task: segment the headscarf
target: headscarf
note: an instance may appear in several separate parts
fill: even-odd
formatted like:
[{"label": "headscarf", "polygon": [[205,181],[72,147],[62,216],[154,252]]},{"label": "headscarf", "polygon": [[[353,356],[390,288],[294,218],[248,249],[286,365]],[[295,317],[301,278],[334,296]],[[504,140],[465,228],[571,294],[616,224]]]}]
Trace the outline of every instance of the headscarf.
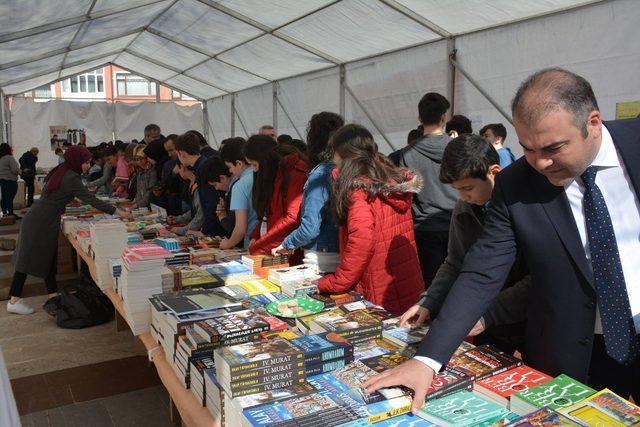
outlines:
[{"label": "headscarf", "polygon": [[63,178],[67,171],[70,170],[79,174],[82,174],[82,165],[91,160],[92,156],[89,150],[83,146],[72,146],[65,151],[64,156],[65,161],[56,167],[49,173],[45,179],[47,192],[51,192],[55,191],[59,188]]},{"label": "headscarf", "polygon": [[12,152],[11,146],[7,143],[3,143],[1,144],[0,145],[0,158],[5,156],[6,155],[10,155]]},{"label": "headscarf", "polygon": [[156,139],[148,144],[148,145],[144,147],[144,154],[148,157],[152,159],[157,163],[162,163],[168,158],[168,154],[164,147],[164,141],[161,139]]}]

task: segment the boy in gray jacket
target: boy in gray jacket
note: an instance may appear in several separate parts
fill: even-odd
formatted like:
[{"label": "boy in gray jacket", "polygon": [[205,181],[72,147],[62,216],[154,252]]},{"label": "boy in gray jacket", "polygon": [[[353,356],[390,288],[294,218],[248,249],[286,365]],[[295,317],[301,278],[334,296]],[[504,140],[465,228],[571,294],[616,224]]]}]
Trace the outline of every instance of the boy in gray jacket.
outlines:
[{"label": "boy in gray jacket", "polygon": [[[454,208],[450,227],[448,245],[448,254],[444,263],[440,266],[430,287],[422,295],[418,303],[405,312],[401,318],[401,327],[408,323],[415,327],[419,326],[428,318],[436,317],[461,270],[465,255],[478,238],[483,228],[484,220],[493,189],[496,175],[500,170],[498,154],[489,142],[478,136],[470,134],[460,136],[450,142],[444,152],[439,179],[459,192],[459,198]],[[527,297],[531,281],[522,260],[517,260],[501,292],[470,333],[471,337],[483,333],[476,339],[476,343],[490,343],[509,353],[522,348]]]}]

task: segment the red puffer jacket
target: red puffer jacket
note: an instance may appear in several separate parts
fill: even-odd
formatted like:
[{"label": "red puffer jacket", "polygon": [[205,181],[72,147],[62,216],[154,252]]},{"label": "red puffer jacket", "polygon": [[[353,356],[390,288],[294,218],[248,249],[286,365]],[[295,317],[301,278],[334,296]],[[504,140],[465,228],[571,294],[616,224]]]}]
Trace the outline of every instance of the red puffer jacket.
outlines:
[{"label": "red puffer jacket", "polygon": [[297,153],[284,156],[284,166],[288,174],[288,181],[286,194],[281,193],[282,175],[280,168],[275,179],[270,205],[270,212],[267,218],[267,232],[260,237],[260,222],[251,236],[258,238],[249,248],[250,254],[271,254],[271,249],[275,248],[283,242],[284,238],[300,225],[300,207],[302,199],[304,185],[307,179],[308,165]]},{"label": "red puffer jacket", "polygon": [[336,293],[354,289],[358,292],[363,293],[366,299],[397,315],[401,314],[417,302],[424,289],[424,284],[416,247],[411,206],[413,193],[418,192],[421,186],[421,178],[417,175],[408,175],[409,180],[398,184],[390,183],[384,192],[368,198],[367,193],[356,184],[351,194],[353,203],[348,213],[346,226],[340,227],[340,263],[335,273],[325,276],[319,280],[318,287],[321,292]]}]

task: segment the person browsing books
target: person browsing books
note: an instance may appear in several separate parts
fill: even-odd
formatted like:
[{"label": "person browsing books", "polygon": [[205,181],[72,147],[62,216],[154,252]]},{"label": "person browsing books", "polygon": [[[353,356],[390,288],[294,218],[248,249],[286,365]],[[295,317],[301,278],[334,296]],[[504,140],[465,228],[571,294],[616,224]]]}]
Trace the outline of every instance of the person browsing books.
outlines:
[{"label": "person browsing books", "polygon": [[332,215],[330,204],[331,196],[332,172],[336,165],[328,156],[328,142],[331,135],[345,123],[342,117],[334,113],[328,112],[322,112],[312,116],[308,125],[307,138],[309,159],[313,168],[310,173],[304,187],[300,218],[300,226],[288,235],[280,245],[272,250],[272,254],[292,252],[299,248],[304,248],[305,252],[304,264],[314,266],[319,273],[325,273],[334,272],[338,262],[338,230]]},{"label": "person browsing books", "polygon": [[519,250],[526,259],[532,282],[528,299],[525,364],[553,376],[563,373],[596,389],[608,388],[626,399],[631,394],[637,402],[640,398],[640,264],[637,259],[640,249],[640,119],[603,122],[591,84],[582,77],[559,67],[536,72],[522,83],[511,103],[515,129],[525,155],[498,175],[483,232],[466,256],[462,269],[435,321],[423,340],[414,359],[373,378],[365,384],[367,392],[395,385],[404,385],[416,391],[412,411],[418,411],[435,372],[447,363],[456,348],[487,309],[502,287]]},{"label": "person browsing books", "polygon": [[84,171],[88,171],[91,154],[84,146],[73,146],[64,151],[65,161],[52,170],[46,177],[41,197],[35,201],[31,208],[24,217],[21,224],[18,241],[13,257],[15,271],[10,291],[10,300],[7,305],[7,312],[18,314],[31,314],[34,310],[20,297],[28,274],[44,278],[48,294],[57,293],[56,272],[56,261],[61,218],[67,204],[76,198],[106,213],[131,218],[130,214],[98,199],[83,185],[81,175]]},{"label": "person browsing books", "polygon": [[[405,312],[400,319],[400,327],[410,324],[414,328],[418,327],[428,318],[435,318],[461,270],[465,255],[481,233],[497,174],[501,171],[499,155],[489,142],[481,137],[473,134],[465,134],[450,141],[444,151],[440,171],[440,181],[445,184],[449,184],[459,192],[459,199],[454,208],[449,233],[448,256],[438,270],[430,287],[422,294],[418,303]],[[517,349],[523,352],[524,327],[528,291],[531,281],[523,259],[519,257],[501,292],[468,335],[474,336],[481,334],[473,341],[476,345],[488,343],[511,355]]]},{"label": "person browsing books", "polygon": [[407,170],[397,168],[385,157],[379,154],[371,133],[362,126],[351,124],[341,127],[331,138],[330,145],[337,168],[334,173],[333,194],[334,215],[340,228],[340,261],[335,273],[326,275],[317,281],[319,292],[338,293],[354,289],[374,304],[380,305],[393,314],[401,314],[417,301],[424,287],[415,241],[411,208],[412,196],[421,189],[420,177]]}]

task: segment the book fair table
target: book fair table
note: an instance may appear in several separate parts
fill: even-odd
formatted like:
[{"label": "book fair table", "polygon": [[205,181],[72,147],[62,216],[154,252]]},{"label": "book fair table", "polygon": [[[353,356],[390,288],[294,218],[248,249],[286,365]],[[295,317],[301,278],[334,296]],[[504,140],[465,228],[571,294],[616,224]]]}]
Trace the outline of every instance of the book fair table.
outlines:
[{"label": "book fair table", "polygon": [[[153,339],[149,333],[143,333],[137,336],[144,345],[148,353],[150,361],[154,364],[160,378],[170,397],[172,417],[179,415],[184,425],[191,427],[203,427],[220,426],[219,422],[215,419],[205,407],[198,403],[194,395],[183,386],[166,358],[163,350]],[[93,279],[96,280],[96,264],[92,256],[82,248],[75,237],[67,233],[68,240],[77,253],[77,259],[86,264]],[[111,300],[116,310],[117,324],[118,331],[124,329],[122,322],[126,322],[123,306],[123,300],[112,287],[103,291]]]}]

